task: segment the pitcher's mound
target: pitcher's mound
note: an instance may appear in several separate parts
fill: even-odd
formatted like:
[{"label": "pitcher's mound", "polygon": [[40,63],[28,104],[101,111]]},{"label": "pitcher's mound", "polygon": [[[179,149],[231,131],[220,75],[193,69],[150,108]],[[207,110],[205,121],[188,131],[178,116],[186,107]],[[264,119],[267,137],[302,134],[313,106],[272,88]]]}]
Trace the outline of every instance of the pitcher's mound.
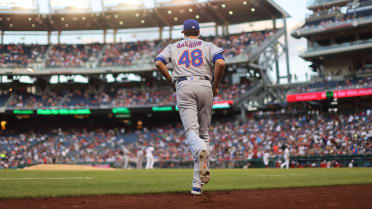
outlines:
[{"label": "pitcher's mound", "polygon": [[106,168],[89,166],[77,165],[59,164],[39,164],[41,165],[37,165],[24,168],[26,170],[116,170],[113,168]]}]

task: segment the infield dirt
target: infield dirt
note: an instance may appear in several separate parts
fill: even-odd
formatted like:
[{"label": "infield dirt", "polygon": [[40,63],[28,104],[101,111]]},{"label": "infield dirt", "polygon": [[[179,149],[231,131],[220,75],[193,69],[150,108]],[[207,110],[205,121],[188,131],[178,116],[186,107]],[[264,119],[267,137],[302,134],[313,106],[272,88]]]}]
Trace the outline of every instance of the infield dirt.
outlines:
[{"label": "infield dirt", "polygon": [[119,208],[132,209],[146,208],[157,209],[168,209],[172,208],[183,209],[209,209],[207,208],[219,209],[288,209],[368,209],[372,208],[372,184],[368,185],[329,186],[325,187],[299,188],[273,189],[231,191],[207,192],[201,196],[192,196],[187,193],[159,194],[139,195],[119,195],[74,197],[56,198],[28,199],[16,199],[0,200],[0,209],[27,209],[40,208],[47,209],[68,208],[101,209],[106,208],[115,209]]}]

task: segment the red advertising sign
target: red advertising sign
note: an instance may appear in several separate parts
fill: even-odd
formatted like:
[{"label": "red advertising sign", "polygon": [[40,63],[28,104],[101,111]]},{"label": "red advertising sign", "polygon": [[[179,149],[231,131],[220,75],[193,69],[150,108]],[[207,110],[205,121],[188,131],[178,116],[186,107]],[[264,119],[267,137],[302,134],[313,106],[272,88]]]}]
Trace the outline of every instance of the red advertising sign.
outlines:
[{"label": "red advertising sign", "polygon": [[365,88],[361,89],[356,89],[338,90],[334,91],[333,95],[335,99],[336,98],[343,98],[352,97],[365,96],[372,95],[372,88]]},{"label": "red advertising sign", "polygon": [[214,105],[219,104],[228,104],[232,105],[234,101],[232,100],[223,100],[221,101],[214,101],[213,103]]},{"label": "red advertising sign", "polygon": [[305,93],[299,94],[287,95],[287,102],[295,102],[308,101],[321,100],[325,100],[326,98],[326,92],[312,92],[310,93]]}]

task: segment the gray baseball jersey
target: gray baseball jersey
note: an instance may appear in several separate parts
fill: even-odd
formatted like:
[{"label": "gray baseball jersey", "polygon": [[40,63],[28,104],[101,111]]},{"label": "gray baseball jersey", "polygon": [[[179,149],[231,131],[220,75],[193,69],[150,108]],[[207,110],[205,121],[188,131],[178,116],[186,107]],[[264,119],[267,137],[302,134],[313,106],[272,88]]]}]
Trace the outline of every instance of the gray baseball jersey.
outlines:
[{"label": "gray baseball jersey", "polygon": [[212,43],[208,42],[198,39],[191,39],[185,38],[175,43],[169,44],[156,58],[163,58],[166,64],[171,62],[173,65],[173,72],[172,77],[173,81],[180,77],[187,76],[207,76],[211,81],[212,77],[212,70],[213,64],[217,58],[223,58],[221,54],[224,50],[216,46]]},{"label": "gray baseball jersey", "polygon": [[200,189],[203,184],[200,177],[200,169],[201,165],[197,156],[200,150],[209,150],[209,140],[208,131],[210,126],[213,102],[213,95],[211,83],[212,77],[212,70],[214,62],[218,59],[224,59],[222,55],[223,50],[211,43],[203,41],[199,39],[191,39],[185,38],[185,39],[169,45],[159,54],[155,60],[159,60],[165,64],[172,63],[173,67],[173,71],[172,78],[173,82],[177,81],[180,77],[185,77],[204,76],[209,78],[209,80],[184,80],[181,82],[177,82],[176,86],[177,104],[179,108],[179,112],[186,134],[186,142],[195,160],[194,165],[194,174],[192,186]]}]

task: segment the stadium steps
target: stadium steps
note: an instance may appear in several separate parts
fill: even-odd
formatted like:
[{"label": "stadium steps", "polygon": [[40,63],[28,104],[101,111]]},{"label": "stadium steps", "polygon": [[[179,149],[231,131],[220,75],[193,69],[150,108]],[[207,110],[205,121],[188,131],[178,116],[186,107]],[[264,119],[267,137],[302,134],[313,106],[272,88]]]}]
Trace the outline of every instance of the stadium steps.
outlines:
[{"label": "stadium steps", "polygon": [[105,44],[104,46],[99,53],[97,57],[96,59],[95,57],[95,60],[91,62],[91,65],[93,68],[98,67],[103,57],[105,50],[106,52],[107,47],[109,47],[109,44]]},{"label": "stadium steps", "polygon": [[52,49],[52,44],[49,44],[47,49],[42,57],[44,57],[43,61],[42,62],[42,66],[45,67],[46,65],[46,63],[49,58],[51,49]]},{"label": "stadium steps", "polygon": [[0,95],[0,107],[4,108],[5,106],[5,104],[8,100],[10,96],[11,95],[6,94],[4,95]]},{"label": "stadium steps", "polygon": [[248,63],[255,63],[260,57],[263,52],[275,42],[282,37],[285,33],[285,29],[283,28],[281,29],[280,29],[272,36],[266,39],[263,43],[253,50],[252,49],[252,53],[248,56]]},{"label": "stadium steps", "polygon": [[234,107],[239,108],[246,100],[250,99],[255,96],[259,93],[263,91],[264,89],[264,84],[261,82],[260,82],[252,85],[252,88],[249,89],[246,94],[241,96],[237,99],[234,102]]},{"label": "stadium steps", "polygon": [[11,101],[12,101],[15,95],[16,94],[10,94],[9,98],[7,100],[4,104],[3,107],[8,107],[8,105],[10,102]]},{"label": "stadium steps", "polygon": [[68,96],[68,94],[65,94],[61,100],[58,104],[58,106],[63,106],[64,102],[67,100]]}]

